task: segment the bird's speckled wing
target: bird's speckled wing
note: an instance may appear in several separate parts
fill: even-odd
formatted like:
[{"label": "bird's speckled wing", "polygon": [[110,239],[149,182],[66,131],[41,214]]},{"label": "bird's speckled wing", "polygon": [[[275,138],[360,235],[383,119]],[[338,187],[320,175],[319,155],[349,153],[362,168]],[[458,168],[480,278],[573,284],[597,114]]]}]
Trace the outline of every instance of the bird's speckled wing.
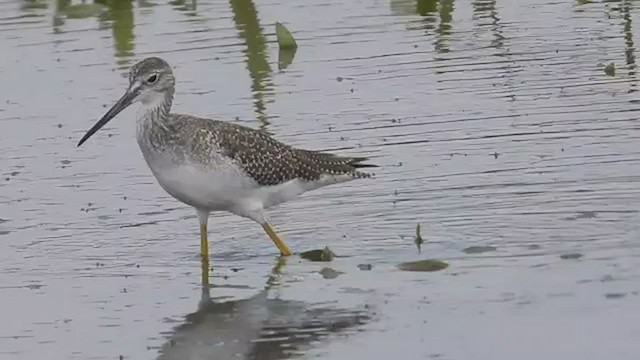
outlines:
[{"label": "bird's speckled wing", "polygon": [[[376,165],[362,163],[368,158],[360,157],[341,157],[329,153],[298,149],[278,141],[261,131],[236,124],[220,121],[204,119],[199,119],[207,123],[194,124],[199,132],[198,136],[206,136],[209,143],[213,142],[215,146],[222,155],[227,156],[237,162],[242,169],[260,185],[277,185],[293,179],[301,179],[307,181],[317,180],[324,175],[341,175],[348,174],[356,178],[368,177],[371,175],[357,170],[361,168],[375,167]],[[194,141],[193,143],[204,143],[201,141]]]}]

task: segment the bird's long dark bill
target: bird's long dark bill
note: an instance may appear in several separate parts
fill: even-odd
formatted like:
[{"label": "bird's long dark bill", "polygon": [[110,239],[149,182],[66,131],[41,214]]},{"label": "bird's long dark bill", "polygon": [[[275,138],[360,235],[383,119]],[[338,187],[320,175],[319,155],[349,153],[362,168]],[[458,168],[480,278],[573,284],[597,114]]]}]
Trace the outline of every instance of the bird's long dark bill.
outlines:
[{"label": "bird's long dark bill", "polygon": [[99,121],[95,123],[93,127],[87,131],[87,132],[82,138],[76,146],[80,146],[89,138],[112,119],[133,102],[138,95],[138,91],[133,90],[129,90],[109,109]]}]

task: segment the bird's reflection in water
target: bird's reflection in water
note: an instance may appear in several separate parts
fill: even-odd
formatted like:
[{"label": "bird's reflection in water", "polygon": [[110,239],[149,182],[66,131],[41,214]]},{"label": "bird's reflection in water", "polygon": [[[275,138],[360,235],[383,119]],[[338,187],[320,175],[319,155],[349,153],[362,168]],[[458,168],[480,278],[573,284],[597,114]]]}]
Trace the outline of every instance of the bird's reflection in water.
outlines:
[{"label": "bird's reflection in water", "polygon": [[369,309],[365,307],[358,309],[339,309],[318,307],[303,302],[282,300],[273,295],[280,285],[277,278],[286,260],[280,259],[272,271],[264,290],[252,297],[246,299],[216,302],[210,295],[211,288],[207,286],[202,287],[202,297],[197,310],[185,317],[185,322],[176,327],[160,350],[158,360],[233,359],[284,359],[292,357],[296,353],[302,352],[312,343],[331,333],[345,331],[367,322],[372,317]]}]

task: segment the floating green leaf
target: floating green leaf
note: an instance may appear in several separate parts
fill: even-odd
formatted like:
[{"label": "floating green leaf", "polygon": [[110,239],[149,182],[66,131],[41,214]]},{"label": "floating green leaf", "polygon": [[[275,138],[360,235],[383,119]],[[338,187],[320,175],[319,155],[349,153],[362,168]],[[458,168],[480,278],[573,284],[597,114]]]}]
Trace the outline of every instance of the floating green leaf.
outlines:
[{"label": "floating green leaf", "polygon": [[608,299],[617,299],[624,298],[626,295],[626,293],[608,293],[604,296]]},{"label": "floating green leaf", "polygon": [[300,254],[301,257],[307,260],[318,262],[327,262],[332,261],[335,255],[327,246],[323,249],[319,249],[307,251]]},{"label": "floating green leaf", "polygon": [[422,260],[402,263],[398,265],[398,269],[405,271],[423,272],[427,272],[436,271],[444,269],[448,267],[448,263],[438,260],[428,259],[426,260]]},{"label": "floating green leaf", "polygon": [[471,246],[464,249],[463,250],[464,253],[469,254],[476,254],[480,253],[493,251],[497,250],[497,248],[493,246]]},{"label": "floating green leaf", "polygon": [[580,253],[567,253],[565,254],[560,255],[560,258],[564,260],[571,260],[578,259],[584,256]]},{"label": "floating green leaf", "polygon": [[605,74],[609,76],[615,76],[615,70],[616,72],[615,65],[612,61],[611,63],[608,64],[604,69]]},{"label": "floating green leaf", "polygon": [[275,26],[276,28],[276,33],[277,39],[280,49],[293,49],[297,48],[297,44],[293,36],[289,30],[282,24],[280,22],[276,22]]}]

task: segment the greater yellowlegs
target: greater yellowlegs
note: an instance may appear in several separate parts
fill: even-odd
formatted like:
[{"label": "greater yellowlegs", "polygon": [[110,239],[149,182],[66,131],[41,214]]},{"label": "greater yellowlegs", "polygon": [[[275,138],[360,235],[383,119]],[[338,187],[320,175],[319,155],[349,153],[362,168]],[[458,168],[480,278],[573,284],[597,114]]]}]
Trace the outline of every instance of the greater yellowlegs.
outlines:
[{"label": "greater yellowlegs", "polygon": [[140,100],[142,105],[137,117],[137,141],[145,160],[161,187],[176,199],[195,208],[199,219],[200,227],[202,258],[208,260],[207,222],[211,211],[226,211],[253,220],[261,225],[283,255],[291,255],[291,251],[277,234],[267,220],[264,210],[268,208],[292,199],[305,192],[329,185],[372,176],[358,169],[377,166],[365,163],[366,157],[342,157],[329,153],[298,149],[277,141],[261,131],[231,123],[188,115],[170,113],[174,92],[175,80],[170,65],[161,58],[149,57],[135,64],[129,71],[129,86],[125,93],[83,137],[79,142],[78,147],[119,113],[128,106]]}]

